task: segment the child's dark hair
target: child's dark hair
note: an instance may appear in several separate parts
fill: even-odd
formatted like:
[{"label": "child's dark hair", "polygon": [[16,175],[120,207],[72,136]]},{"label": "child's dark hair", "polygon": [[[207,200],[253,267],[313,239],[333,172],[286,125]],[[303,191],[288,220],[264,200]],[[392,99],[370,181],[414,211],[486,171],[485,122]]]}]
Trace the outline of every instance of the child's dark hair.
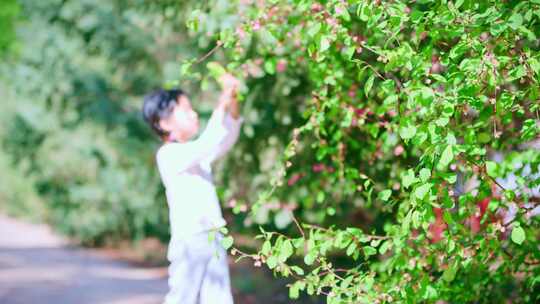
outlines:
[{"label": "child's dark hair", "polygon": [[165,119],[170,116],[179,97],[186,94],[181,89],[177,88],[172,90],[159,89],[152,92],[144,97],[144,101],[142,109],[143,118],[157,134],[162,139],[169,134],[168,132],[162,129],[159,123],[161,119]]}]

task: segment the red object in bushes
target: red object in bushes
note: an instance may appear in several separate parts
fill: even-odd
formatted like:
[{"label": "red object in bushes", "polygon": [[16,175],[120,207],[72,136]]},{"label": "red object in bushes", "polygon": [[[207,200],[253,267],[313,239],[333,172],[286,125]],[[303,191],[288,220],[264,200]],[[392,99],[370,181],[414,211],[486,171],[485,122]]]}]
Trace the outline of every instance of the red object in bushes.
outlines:
[{"label": "red object in bushes", "polygon": [[[478,211],[472,215],[466,220],[466,224],[469,226],[472,233],[477,233],[481,231],[483,226],[481,222],[488,210],[489,203],[493,197],[487,197],[477,203]],[[442,239],[442,233],[447,229],[447,225],[443,218],[443,208],[433,208],[435,215],[435,221],[429,226],[430,239],[432,243],[436,243]],[[495,214],[490,214],[490,222],[496,222],[498,219]]]},{"label": "red object in bushes", "polygon": [[435,222],[430,225],[429,230],[431,238],[431,243],[435,243],[441,240],[442,238],[442,233],[446,230],[447,226],[443,218],[443,209],[441,208],[433,208],[434,214],[435,212],[435,218],[436,216]]}]

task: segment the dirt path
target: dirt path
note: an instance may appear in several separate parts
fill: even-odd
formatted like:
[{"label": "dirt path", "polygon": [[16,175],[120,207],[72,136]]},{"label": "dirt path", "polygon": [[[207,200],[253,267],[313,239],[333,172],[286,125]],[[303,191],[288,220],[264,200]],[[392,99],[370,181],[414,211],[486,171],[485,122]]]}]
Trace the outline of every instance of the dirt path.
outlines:
[{"label": "dirt path", "polygon": [[166,271],[162,268],[139,268],[120,261],[105,257],[92,250],[83,249],[69,245],[67,241],[52,233],[47,226],[32,224],[10,218],[0,214],[0,303],[5,304],[49,303],[60,304],[156,304],[161,302],[167,290]]}]

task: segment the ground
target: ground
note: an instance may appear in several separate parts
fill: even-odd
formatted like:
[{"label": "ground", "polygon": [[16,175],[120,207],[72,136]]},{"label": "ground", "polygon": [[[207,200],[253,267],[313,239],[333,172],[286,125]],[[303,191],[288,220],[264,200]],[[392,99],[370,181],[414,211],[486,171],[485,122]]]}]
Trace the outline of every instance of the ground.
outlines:
[{"label": "ground", "polygon": [[[35,224],[6,216],[0,213],[0,304],[26,304],[30,303],[57,304],[159,304],[168,290],[167,281],[167,265],[166,261],[159,266],[151,266],[136,261],[135,254],[127,254],[125,250],[111,249],[92,249],[75,246],[68,240],[55,234],[48,226]],[[230,263],[234,298],[236,304],[292,303],[287,294],[286,282],[276,279],[267,271],[261,268],[254,268],[249,261],[234,263],[231,259]],[[315,303],[305,298],[302,303]],[[155,248],[156,253],[164,249]]]},{"label": "ground", "polygon": [[163,267],[155,268],[143,268],[134,266],[126,262],[119,261],[106,256],[96,250],[83,249],[70,245],[68,241],[52,233],[48,226],[31,224],[0,215],[0,303],[9,304],[43,303],[114,304],[142,304],[159,303],[167,290],[166,271]]}]

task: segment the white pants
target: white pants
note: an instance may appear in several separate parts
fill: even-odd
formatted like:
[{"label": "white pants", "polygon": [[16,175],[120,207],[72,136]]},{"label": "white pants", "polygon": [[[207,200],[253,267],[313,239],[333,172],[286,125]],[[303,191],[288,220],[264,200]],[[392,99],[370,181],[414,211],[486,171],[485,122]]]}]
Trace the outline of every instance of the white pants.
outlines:
[{"label": "white pants", "polygon": [[169,291],[165,298],[164,304],[232,304],[233,300],[230,287],[230,281],[227,260],[227,254],[220,244],[221,235],[217,234],[215,240],[211,241],[208,240],[208,232],[204,232],[186,238],[179,241],[170,241],[167,257],[171,263],[168,270],[169,274],[168,285],[169,283]]}]

